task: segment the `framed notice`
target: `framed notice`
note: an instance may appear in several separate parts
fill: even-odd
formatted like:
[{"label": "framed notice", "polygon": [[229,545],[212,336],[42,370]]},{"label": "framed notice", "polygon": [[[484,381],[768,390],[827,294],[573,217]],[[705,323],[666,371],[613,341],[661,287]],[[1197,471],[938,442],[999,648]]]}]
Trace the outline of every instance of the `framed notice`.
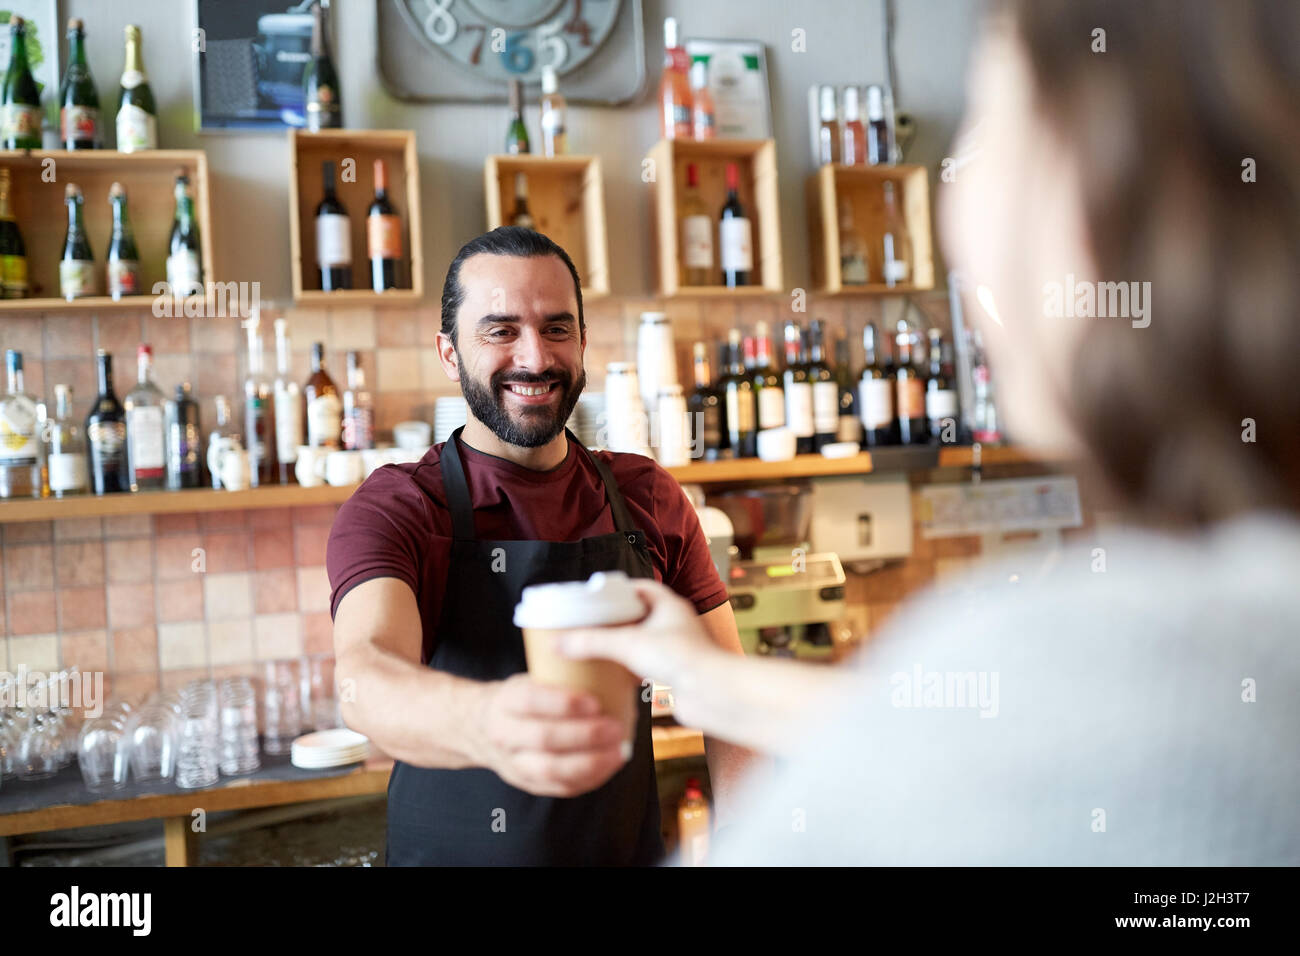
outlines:
[{"label": "framed notice", "polygon": [[690,62],[704,61],[707,65],[708,87],[715,101],[717,137],[723,139],[772,139],[771,107],[764,46],[760,41],[700,39],[689,38],[683,43]]},{"label": "framed notice", "polygon": [[7,67],[10,60],[10,44],[9,19],[16,14],[25,20],[25,41],[29,67],[38,89],[44,116],[43,130],[46,148],[57,148],[59,106],[57,102],[61,79],[59,66],[60,38],[57,0],[0,0],[0,69]]}]

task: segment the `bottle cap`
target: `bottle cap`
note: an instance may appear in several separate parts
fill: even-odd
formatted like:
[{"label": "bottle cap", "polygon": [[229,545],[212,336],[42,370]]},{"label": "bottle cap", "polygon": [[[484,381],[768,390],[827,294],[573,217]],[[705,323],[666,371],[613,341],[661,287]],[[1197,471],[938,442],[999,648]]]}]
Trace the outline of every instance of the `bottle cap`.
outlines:
[{"label": "bottle cap", "polygon": [[541,87],[543,94],[549,95],[556,93],[558,87],[557,76],[554,66],[548,65],[542,68],[541,77]]},{"label": "bottle cap", "polygon": [[854,119],[858,118],[859,112],[859,91],[857,86],[850,85],[844,88],[843,93],[843,100],[846,119]]},{"label": "bottle cap", "polygon": [[82,19],[78,18],[70,18],[68,21],[67,27],[69,31],[80,31],[84,29],[84,23]]},{"label": "bottle cap", "polygon": [[869,120],[876,121],[884,119],[883,94],[883,90],[881,86],[877,85],[872,85],[867,87],[867,110]]},{"label": "bottle cap", "polygon": [[117,198],[122,197],[124,198],[126,194],[124,187],[118,182],[114,182],[110,187],[109,194],[110,201]]},{"label": "bottle cap", "polygon": [[836,96],[834,87],[827,85],[823,85],[820,89],[820,117],[823,122],[832,122],[836,120],[837,114]]},{"label": "bottle cap", "polygon": [[665,48],[670,49],[678,47],[679,43],[678,20],[674,17],[667,17],[664,21],[664,32]]},{"label": "bottle cap", "polygon": [[151,345],[142,342],[138,347],[137,352],[137,357],[142,358],[147,357],[152,358],[153,351]]},{"label": "bottle cap", "polygon": [[65,189],[65,200],[72,199],[82,199],[82,192],[79,186],[69,183]]},{"label": "bottle cap", "polygon": [[10,26],[19,28],[23,27],[25,21],[22,17],[16,14],[12,14],[9,22]]}]

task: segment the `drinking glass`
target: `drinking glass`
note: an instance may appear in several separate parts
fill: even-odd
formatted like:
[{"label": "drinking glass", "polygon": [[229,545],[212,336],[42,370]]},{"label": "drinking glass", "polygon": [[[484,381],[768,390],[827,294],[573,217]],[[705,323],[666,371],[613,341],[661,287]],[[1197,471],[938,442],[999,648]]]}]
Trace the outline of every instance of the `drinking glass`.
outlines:
[{"label": "drinking glass", "polygon": [[298,660],[267,661],[264,674],[265,685],[263,702],[264,732],[264,748],[267,753],[277,755],[290,753],[293,740],[302,732],[302,712]]},{"label": "drinking glass", "polygon": [[220,690],[221,705],[220,710],[221,731],[220,754],[220,769],[223,774],[232,775],[252,772],[260,768],[260,757],[258,736],[256,695],[251,679],[244,676],[223,679]]},{"label": "drinking glass", "polygon": [[84,724],[79,738],[78,763],[86,787],[93,792],[104,792],[122,789],[127,781],[130,747],[124,724],[106,716],[90,720]]}]

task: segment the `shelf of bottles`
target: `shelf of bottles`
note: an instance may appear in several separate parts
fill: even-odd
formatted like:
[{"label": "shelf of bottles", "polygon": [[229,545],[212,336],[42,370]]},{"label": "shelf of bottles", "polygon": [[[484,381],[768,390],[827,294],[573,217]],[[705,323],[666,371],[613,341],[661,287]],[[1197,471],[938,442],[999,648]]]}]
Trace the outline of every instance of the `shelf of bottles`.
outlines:
[{"label": "shelf of bottles", "polygon": [[295,304],[355,306],[411,305],[423,297],[423,269],[418,162],[414,132],[401,130],[352,130],[328,129],[311,132],[289,130],[291,240],[293,293]]},{"label": "shelf of bottles", "polygon": [[765,296],[784,293],[782,270],[775,142],[771,140],[705,140],[665,139],[656,144],[647,156],[652,190],[652,220],[658,270],[659,295],[680,297]]},{"label": "shelf of bottles", "polygon": [[826,164],[807,179],[806,194],[814,287],[819,295],[897,294],[934,289],[934,271],[927,169],[913,165],[854,165]]}]

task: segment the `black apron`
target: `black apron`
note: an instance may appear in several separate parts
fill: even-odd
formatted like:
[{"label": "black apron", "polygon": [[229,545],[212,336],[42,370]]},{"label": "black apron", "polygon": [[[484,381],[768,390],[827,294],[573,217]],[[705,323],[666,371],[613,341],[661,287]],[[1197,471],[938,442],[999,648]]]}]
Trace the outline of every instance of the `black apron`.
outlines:
[{"label": "black apron", "polygon": [[[664,856],[651,733],[650,702],[640,700],[633,757],[599,789],[573,798],[539,797],[509,785],[490,769],[431,769],[395,762],[388,789],[387,865],[653,865]],[[451,558],[431,668],[478,681],[499,681],[527,669],[521,630],[513,624],[513,612],[524,587],[539,583],[586,580],[595,571],[620,570],[635,578],[654,577],[643,533],[634,528],[623,498],[607,466],[566,430],[567,439],[588,455],[600,474],[617,531],[572,542],[477,540],[471,500],[457,444],[460,428],[444,444],[441,456],[444,491],[454,524]]]}]

